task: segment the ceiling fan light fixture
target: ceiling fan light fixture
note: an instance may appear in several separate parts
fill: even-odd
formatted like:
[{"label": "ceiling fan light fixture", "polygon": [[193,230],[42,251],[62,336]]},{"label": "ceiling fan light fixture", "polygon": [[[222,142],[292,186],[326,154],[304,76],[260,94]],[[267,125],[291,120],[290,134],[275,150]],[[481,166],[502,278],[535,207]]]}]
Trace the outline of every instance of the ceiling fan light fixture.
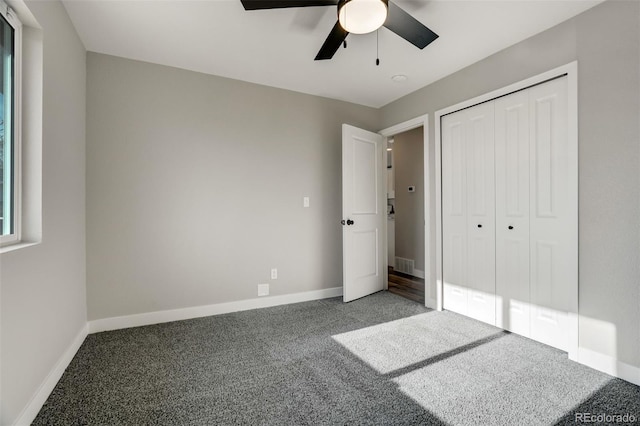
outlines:
[{"label": "ceiling fan light fixture", "polygon": [[375,31],[383,25],[387,18],[388,10],[388,0],[340,0],[338,7],[338,19],[343,29],[350,33],[359,34],[365,34]]}]

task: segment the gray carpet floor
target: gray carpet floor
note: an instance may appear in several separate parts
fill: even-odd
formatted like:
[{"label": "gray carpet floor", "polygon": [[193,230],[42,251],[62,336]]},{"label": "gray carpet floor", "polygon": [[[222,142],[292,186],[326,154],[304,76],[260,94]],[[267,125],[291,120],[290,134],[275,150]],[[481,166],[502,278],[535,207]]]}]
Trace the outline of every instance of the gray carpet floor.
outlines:
[{"label": "gray carpet floor", "polygon": [[36,418],[33,425],[341,425],[345,424],[406,425],[538,425],[575,424],[576,413],[620,415],[630,413],[640,422],[640,388],[568,360],[566,353],[449,312],[435,312],[386,291],[346,304],[336,298],[89,335]]}]

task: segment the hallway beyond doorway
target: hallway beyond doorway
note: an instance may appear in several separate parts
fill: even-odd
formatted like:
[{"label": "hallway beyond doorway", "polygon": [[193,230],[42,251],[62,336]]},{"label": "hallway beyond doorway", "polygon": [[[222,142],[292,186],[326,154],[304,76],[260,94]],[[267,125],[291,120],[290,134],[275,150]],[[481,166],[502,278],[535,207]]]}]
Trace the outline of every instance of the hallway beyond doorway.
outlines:
[{"label": "hallway beyond doorway", "polygon": [[424,289],[425,291],[425,280],[423,279],[395,271],[392,267],[388,267],[388,291],[408,299],[424,304],[425,300]]}]

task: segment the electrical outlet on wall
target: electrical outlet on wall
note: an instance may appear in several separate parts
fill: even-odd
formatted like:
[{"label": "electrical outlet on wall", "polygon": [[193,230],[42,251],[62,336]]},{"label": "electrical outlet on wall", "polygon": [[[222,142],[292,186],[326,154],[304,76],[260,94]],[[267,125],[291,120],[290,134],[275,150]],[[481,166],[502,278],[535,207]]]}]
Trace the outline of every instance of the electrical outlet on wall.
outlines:
[{"label": "electrical outlet on wall", "polygon": [[268,296],[269,294],[269,285],[268,283],[266,284],[258,284],[258,296]]},{"label": "electrical outlet on wall", "polygon": [[271,271],[271,279],[274,280],[278,278],[278,273],[277,268],[272,268]]}]

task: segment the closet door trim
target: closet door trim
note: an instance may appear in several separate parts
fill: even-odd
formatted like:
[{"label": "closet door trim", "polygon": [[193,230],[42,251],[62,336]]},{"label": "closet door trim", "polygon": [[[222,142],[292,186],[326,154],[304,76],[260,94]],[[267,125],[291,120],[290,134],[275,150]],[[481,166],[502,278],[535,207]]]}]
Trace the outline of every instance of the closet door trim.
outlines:
[{"label": "closet door trim", "polygon": [[570,179],[569,203],[576,218],[570,231],[574,237],[573,239],[575,246],[573,251],[576,279],[570,285],[569,293],[572,295],[569,314],[569,330],[568,351],[569,359],[578,360],[578,244],[578,91],[577,87],[578,71],[578,65],[575,61],[570,63],[510,85],[437,111],[434,116],[435,126],[435,204],[436,227],[435,231],[436,241],[436,251],[435,255],[437,310],[443,310],[443,282],[442,185],[441,120],[443,116],[529,88],[563,76],[567,76],[568,112],[567,130],[568,129],[569,158],[568,171]]}]

